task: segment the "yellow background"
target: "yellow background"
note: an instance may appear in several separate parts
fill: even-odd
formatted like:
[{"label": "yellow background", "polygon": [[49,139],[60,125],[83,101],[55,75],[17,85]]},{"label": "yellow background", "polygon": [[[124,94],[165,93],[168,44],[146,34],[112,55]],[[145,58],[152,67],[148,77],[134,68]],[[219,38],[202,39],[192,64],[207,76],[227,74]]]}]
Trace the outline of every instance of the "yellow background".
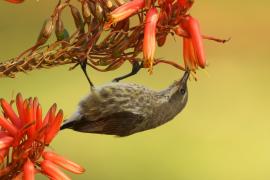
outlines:
[{"label": "yellow background", "polygon": [[[71,176],[75,179],[112,180],[257,180],[270,180],[270,79],[270,17],[269,13],[270,1],[232,0],[221,1],[205,0],[195,2],[191,14],[200,20],[202,30],[205,34],[223,38],[232,37],[231,41],[224,45],[205,41],[205,47],[209,64],[206,73],[199,71],[199,82],[189,82],[189,90],[190,96],[188,104],[184,111],[171,122],[154,130],[148,131],[125,138],[118,138],[110,136],[77,133],[69,130],[60,133],[51,145],[52,149],[84,166],[88,170],[82,175]],[[64,110],[66,119],[73,113],[79,100],[89,92],[89,87],[85,78],[79,68],[73,71],[68,71],[69,66],[65,66],[48,70],[33,71],[28,74],[18,74],[16,79],[0,78],[0,96],[9,100],[18,92],[22,93],[25,97],[38,96],[45,110],[55,102]],[[16,56],[23,50],[32,45],[36,38],[44,19],[49,15],[57,1],[49,0],[41,0],[37,2],[33,0],[27,0],[25,4],[15,5],[0,1],[0,61]],[[149,76],[146,70],[142,70],[137,76],[125,80],[125,82],[136,82],[157,90],[164,88],[173,81],[180,78],[181,73],[177,70],[165,65],[155,67],[153,76]],[[177,37],[175,42],[172,38],[167,46],[159,50],[155,57],[166,57],[181,62],[181,42]],[[130,71],[130,65],[125,65],[115,72],[99,73],[89,68],[89,72],[96,85],[100,85],[109,81],[114,77]],[[74,28],[69,16],[67,16],[65,24],[70,28]]]}]

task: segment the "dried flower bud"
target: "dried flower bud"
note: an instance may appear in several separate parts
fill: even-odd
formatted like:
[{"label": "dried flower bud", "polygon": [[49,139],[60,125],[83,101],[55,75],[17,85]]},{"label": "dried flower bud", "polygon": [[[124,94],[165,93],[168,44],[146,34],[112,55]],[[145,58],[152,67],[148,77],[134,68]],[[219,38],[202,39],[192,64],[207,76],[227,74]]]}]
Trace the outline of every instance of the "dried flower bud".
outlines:
[{"label": "dried flower bud", "polygon": [[68,40],[67,39],[69,38],[69,34],[68,32],[64,27],[63,21],[59,18],[56,22],[55,29],[55,34],[56,36],[58,41]]},{"label": "dried flower bud", "polygon": [[46,43],[47,39],[48,40],[51,35],[54,28],[54,23],[52,18],[48,18],[47,21],[46,19],[41,30],[37,41],[37,44],[42,44]]},{"label": "dried flower bud", "polygon": [[70,6],[71,11],[76,27],[80,32],[80,33],[84,33],[84,25],[81,14],[80,14],[79,10],[75,7],[71,5]]},{"label": "dried flower bud", "polygon": [[87,23],[90,23],[91,21],[91,11],[89,5],[85,0],[82,4],[82,12],[84,19]]},{"label": "dried flower bud", "polygon": [[58,19],[57,19],[55,27],[55,33],[58,40],[58,36],[59,38],[64,31],[64,26],[63,22],[60,18]]},{"label": "dried flower bud", "polygon": [[116,8],[113,4],[111,0],[104,0],[105,3],[107,8],[111,10],[115,9]]},{"label": "dried flower bud", "polygon": [[96,2],[95,15],[95,16],[99,21],[103,21],[104,15],[104,13],[103,8],[102,8],[100,3],[98,2]]},{"label": "dried flower bud", "polygon": [[88,5],[91,13],[95,16],[95,11],[96,7],[94,2],[90,1],[88,1]]},{"label": "dried flower bud", "polygon": [[126,3],[124,0],[114,0],[117,5],[120,6]]}]

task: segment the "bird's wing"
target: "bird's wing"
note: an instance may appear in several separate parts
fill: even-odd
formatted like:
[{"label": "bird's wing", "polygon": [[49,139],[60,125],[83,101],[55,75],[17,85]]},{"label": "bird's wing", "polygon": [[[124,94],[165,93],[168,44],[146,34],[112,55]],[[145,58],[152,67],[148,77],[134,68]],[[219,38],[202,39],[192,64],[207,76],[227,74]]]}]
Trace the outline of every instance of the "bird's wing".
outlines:
[{"label": "bird's wing", "polygon": [[138,125],[143,122],[143,117],[137,114],[134,114],[130,112],[117,112],[101,118],[95,121],[91,121],[90,119],[84,119],[87,117],[82,116],[80,120],[76,121],[75,121],[71,124],[71,127],[65,127],[72,129],[76,131],[83,132],[91,133],[104,134],[114,135],[121,136],[127,136],[133,134]]},{"label": "bird's wing", "polygon": [[79,110],[81,114],[88,116],[91,121],[95,121],[103,117],[108,116],[114,113],[123,112],[129,112],[143,116],[147,116],[147,114],[152,112],[152,106],[156,100],[153,96],[154,92],[144,88],[146,87],[135,85],[124,84],[117,86],[118,85],[106,86],[91,94],[85,99],[80,102],[80,106]]}]

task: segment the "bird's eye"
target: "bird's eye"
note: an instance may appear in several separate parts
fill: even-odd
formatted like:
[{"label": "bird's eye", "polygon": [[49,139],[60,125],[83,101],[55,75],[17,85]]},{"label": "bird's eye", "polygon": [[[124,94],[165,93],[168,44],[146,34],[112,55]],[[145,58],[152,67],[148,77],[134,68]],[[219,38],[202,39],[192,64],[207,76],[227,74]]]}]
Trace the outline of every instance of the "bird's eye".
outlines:
[{"label": "bird's eye", "polygon": [[186,91],[184,88],[181,88],[180,91],[182,95],[184,95]]}]

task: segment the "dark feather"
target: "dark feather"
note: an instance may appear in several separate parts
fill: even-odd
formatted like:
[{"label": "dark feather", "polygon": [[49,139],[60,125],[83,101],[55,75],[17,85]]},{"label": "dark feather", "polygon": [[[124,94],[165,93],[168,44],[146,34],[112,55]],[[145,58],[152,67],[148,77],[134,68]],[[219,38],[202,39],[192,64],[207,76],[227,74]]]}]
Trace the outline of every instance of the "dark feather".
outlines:
[{"label": "dark feather", "polygon": [[122,136],[127,136],[133,134],[134,132],[133,130],[143,121],[143,117],[139,115],[131,113],[132,112],[117,112],[119,113],[114,113],[106,117],[104,117],[95,121],[92,121],[87,119],[83,116],[80,121],[74,121],[63,126],[63,128],[70,128],[76,131],[92,133],[103,134]]}]

